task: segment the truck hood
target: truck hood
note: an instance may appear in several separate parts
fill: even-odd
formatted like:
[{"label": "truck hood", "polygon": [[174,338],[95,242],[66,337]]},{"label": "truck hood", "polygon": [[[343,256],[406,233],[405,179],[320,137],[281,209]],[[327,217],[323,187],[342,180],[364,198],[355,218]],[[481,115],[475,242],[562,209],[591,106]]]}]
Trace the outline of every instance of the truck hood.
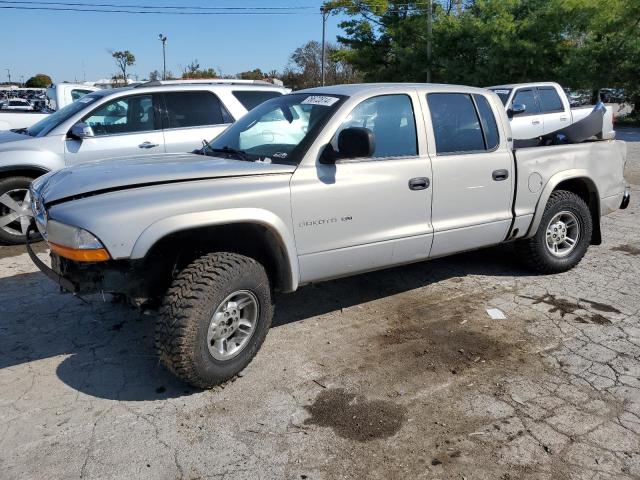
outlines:
[{"label": "truck hood", "polygon": [[34,139],[30,135],[16,133],[9,130],[4,130],[0,132],[0,144],[4,144],[12,142],[25,140]]},{"label": "truck hood", "polygon": [[231,177],[242,177],[251,175],[290,174],[295,170],[296,165],[286,165],[228,159],[192,154],[162,154],[106,160],[63,169],[40,178],[34,182],[34,189],[42,198],[46,204],[76,197],[90,196],[115,191],[161,184]]}]

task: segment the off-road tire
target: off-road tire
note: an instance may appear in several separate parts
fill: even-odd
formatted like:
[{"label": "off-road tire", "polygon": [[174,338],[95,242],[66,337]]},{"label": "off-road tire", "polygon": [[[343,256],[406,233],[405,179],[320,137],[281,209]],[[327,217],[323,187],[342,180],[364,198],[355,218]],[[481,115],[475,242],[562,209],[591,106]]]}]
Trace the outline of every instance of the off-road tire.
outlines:
[{"label": "off-road tire", "polygon": [[[8,177],[0,180],[0,196],[1,196],[10,191],[20,189],[28,189],[33,178],[22,176],[16,176],[12,177]],[[18,245],[26,243],[26,235],[15,235],[5,231],[0,228],[0,245]]]},{"label": "off-road tire", "polygon": [[[269,330],[273,314],[273,307],[269,279],[262,265],[252,258],[232,253],[210,253],[193,261],[176,276],[166,294],[156,322],[156,349],[162,362],[171,372],[184,381],[198,388],[211,388],[232,379],[249,364],[261,346]],[[223,361],[217,360],[210,354],[207,344],[207,333],[212,316],[216,309],[227,296],[238,290],[247,290],[253,293],[258,301],[259,311],[255,331],[244,348],[236,357]]]},{"label": "off-road tire", "polygon": [[[557,273],[570,270],[578,264],[585,254],[590,244],[593,228],[593,223],[590,210],[584,200],[573,192],[559,190],[552,193],[547,203],[538,229],[533,237],[515,242],[516,253],[520,261],[529,268],[541,273]],[[572,212],[578,219],[580,234],[577,244],[570,254],[563,258],[556,257],[549,252],[546,243],[546,228],[555,215],[564,211]]]}]

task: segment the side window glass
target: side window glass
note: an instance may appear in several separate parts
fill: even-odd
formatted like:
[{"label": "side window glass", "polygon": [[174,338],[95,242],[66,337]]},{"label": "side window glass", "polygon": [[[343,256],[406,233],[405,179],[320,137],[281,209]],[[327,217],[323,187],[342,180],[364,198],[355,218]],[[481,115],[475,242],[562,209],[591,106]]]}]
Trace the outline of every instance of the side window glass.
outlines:
[{"label": "side window glass", "polygon": [[550,88],[539,88],[538,93],[540,101],[541,110],[544,112],[552,112],[563,111],[564,109],[562,102],[557,92],[554,88],[548,87]]},{"label": "side window glass", "polygon": [[487,150],[492,150],[498,146],[499,142],[499,135],[497,123],[489,102],[485,96],[476,94],[474,96],[478,110],[482,127],[485,137]]},{"label": "side window glass", "polygon": [[72,101],[75,101],[81,98],[89,93],[91,93],[91,91],[87,90],[81,90],[75,89],[71,91],[71,95]]},{"label": "side window glass", "polygon": [[435,93],[426,95],[432,121],[436,145],[436,151],[439,155],[448,153],[482,151],[486,149],[483,134],[473,101],[470,95],[459,93]]},{"label": "side window glass", "polygon": [[356,106],[339,129],[331,144],[337,147],[337,139],[339,134],[343,129],[351,127],[362,127],[367,128],[373,132],[375,139],[375,149],[373,158],[417,156],[417,141],[415,119],[411,100],[409,96],[402,94],[395,95],[385,95],[374,97],[364,101]]},{"label": "side window glass", "polygon": [[531,114],[540,113],[540,109],[533,90],[531,89],[527,89],[523,90],[518,90],[515,95],[512,104],[522,104],[526,106],[526,114]]},{"label": "side window glass", "polygon": [[83,120],[85,123],[92,127],[95,135],[100,136],[151,131],[155,129],[155,114],[152,97],[151,95],[139,95],[115,100],[99,107]]},{"label": "side window glass", "polygon": [[256,107],[262,103],[272,98],[281,96],[281,93],[276,91],[265,91],[256,90],[252,91],[233,91],[232,93],[237,100],[249,111]]},{"label": "side window glass", "polygon": [[168,128],[183,128],[216,125],[231,123],[230,115],[222,105],[218,98],[212,93],[204,91],[186,91],[184,92],[170,92],[165,94],[166,107],[168,119]]}]

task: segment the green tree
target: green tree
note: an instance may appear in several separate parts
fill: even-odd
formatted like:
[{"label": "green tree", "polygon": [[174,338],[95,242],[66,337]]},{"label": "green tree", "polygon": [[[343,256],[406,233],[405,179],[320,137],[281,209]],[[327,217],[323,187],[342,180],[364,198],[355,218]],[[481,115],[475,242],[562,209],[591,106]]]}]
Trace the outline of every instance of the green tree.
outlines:
[{"label": "green tree", "polygon": [[45,88],[50,86],[53,82],[50,76],[43,74],[39,73],[34,76],[29,78],[25,83],[25,87],[30,88]]},{"label": "green tree", "polygon": [[238,75],[240,79],[251,80],[261,80],[265,78],[265,74],[258,68],[255,69],[250,71],[248,71],[242,72]]},{"label": "green tree", "polygon": [[127,68],[135,64],[135,56],[130,51],[127,50],[123,51],[114,51],[110,52],[115,61],[117,66],[121,73],[118,75],[114,76],[115,79],[120,78],[124,79],[125,84],[126,83],[127,75]]}]

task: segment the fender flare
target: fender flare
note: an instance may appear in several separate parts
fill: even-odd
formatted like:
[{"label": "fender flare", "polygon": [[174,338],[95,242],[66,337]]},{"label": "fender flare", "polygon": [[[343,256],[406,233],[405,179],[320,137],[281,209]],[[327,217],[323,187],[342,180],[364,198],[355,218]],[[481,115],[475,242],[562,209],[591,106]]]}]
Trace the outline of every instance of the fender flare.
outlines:
[{"label": "fender flare", "polygon": [[190,230],[195,228],[246,223],[260,224],[270,230],[277,238],[289,264],[289,286],[288,290],[293,291],[297,289],[299,282],[299,268],[294,239],[289,228],[280,217],[267,210],[256,208],[235,208],[221,210],[205,211],[176,215],[162,219],[150,225],[140,234],[133,247],[130,257],[132,259],[143,259],[156,242],[169,235],[176,232]]},{"label": "fender flare", "polygon": [[526,237],[531,237],[536,233],[540,225],[543,214],[548,201],[555,188],[561,183],[568,180],[584,180],[590,192],[595,193],[598,218],[593,220],[599,221],[600,203],[600,199],[597,188],[586,169],[569,169],[555,174],[550,178],[543,189],[536,205],[534,216],[528,231]]}]

